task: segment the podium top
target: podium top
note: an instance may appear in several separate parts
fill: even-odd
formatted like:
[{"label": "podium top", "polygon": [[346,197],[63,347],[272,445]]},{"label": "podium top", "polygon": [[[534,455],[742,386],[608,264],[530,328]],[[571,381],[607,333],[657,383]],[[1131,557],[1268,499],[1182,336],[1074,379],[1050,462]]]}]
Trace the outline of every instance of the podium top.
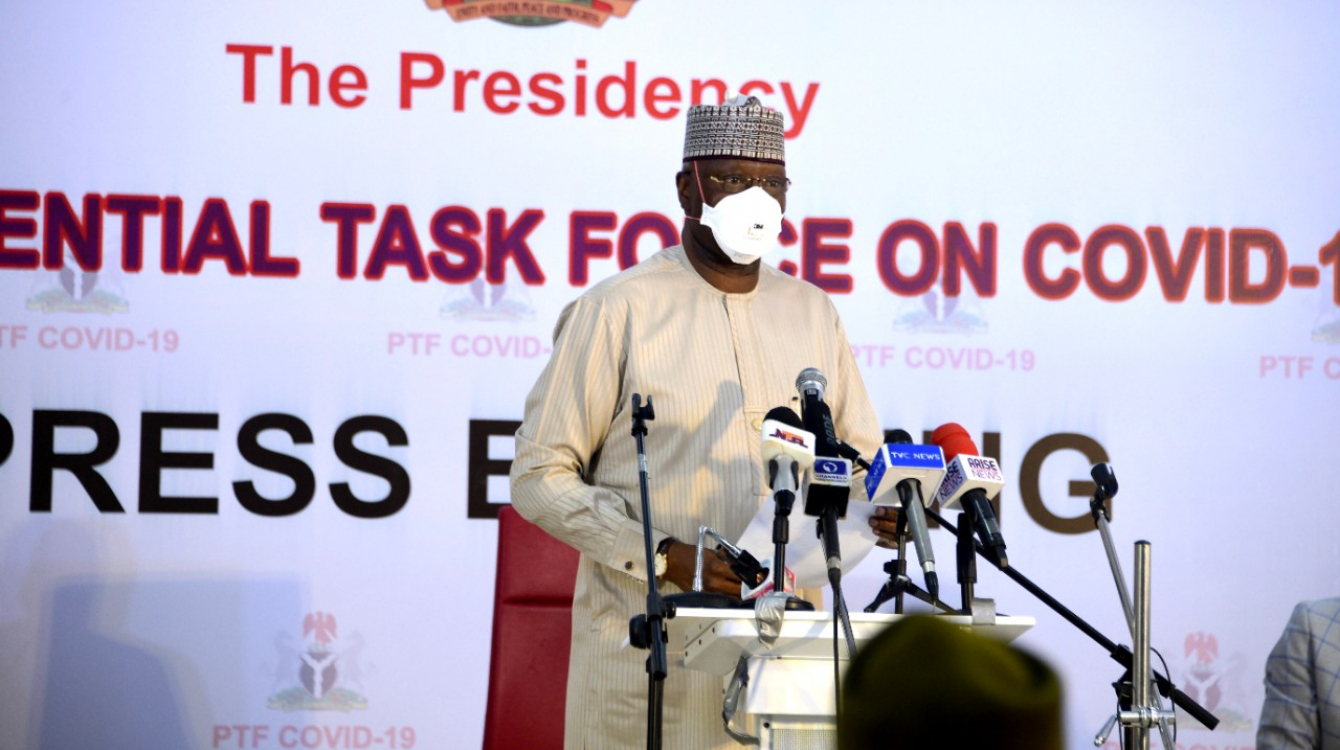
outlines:
[{"label": "podium top", "polygon": [[[779,637],[771,647],[760,642],[753,610],[682,608],[667,623],[670,653],[682,653],[685,668],[725,675],[733,670],[741,655],[766,658],[809,659],[832,660],[833,619],[831,612],[786,611]],[[1036,624],[1035,618],[1023,616],[997,616],[993,624],[974,624],[972,617],[965,615],[934,615],[939,619],[1002,642],[1011,642]],[[892,623],[910,615],[852,613],[850,617],[853,633],[858,649]]]}]

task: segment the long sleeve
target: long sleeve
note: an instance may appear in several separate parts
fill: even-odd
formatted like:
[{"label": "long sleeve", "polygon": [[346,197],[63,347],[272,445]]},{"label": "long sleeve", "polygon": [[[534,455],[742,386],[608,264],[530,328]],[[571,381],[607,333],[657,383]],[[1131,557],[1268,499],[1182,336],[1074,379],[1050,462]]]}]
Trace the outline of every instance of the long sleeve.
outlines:
[{"label": "long sleeve", "polygon": [[[873,407],[841,321],[833,310],[836,332],[840,347],[838,358],[838,372],[834,382],[840,389],[837,393],[839,397],[834,415],[835,426],[841,438],[859,451],[863,458],[871,459],[883,443],[883,431]],[[868,500],[865,488],[864,469],[858,471],[862,478],[861,482],[854,479],[850,500],[862,502]]]},{"label": "long sleeve", "polygon": [[[630,433],[632,394],[654,397],[656,414],[645,441],[654,545],[668,535],[691,543],[705,526],[728,538],[738,538],[769,500],[767,479],[761,459],[762,421],[771,408],[796,403],[795,376],[806,367],[819,367],[833,384],[830,404],[839,434],[868,456],[882,436],[832,301],[818,288],[765,266],[754,292],[725,293],[709,285],[696,271],[680,246],[662,251],[587,291],[559,315],[551,358],[527,400],[512,467],[512,502],[521,514],[582,553],[573,596],[573,640],[565,724],[567,746],[600,749],[640,747],[645,738],[645,654],[626,646],[629,618],[644,607],[646,568],[636,444]],[[665,712],[677,728],[666,747],[723,750],[737,745],[720,727],[720,676],[676,668],[665,682]],[[853,499],[865,495],[862,486],[853,488]]]},{"label": "long sleeve", "polygon": [[1295,608],[1287,626],[1267,660],[1265,678],[1266,694],[1258,727],[1257,746],[1258,750],[1310,750],[1321,747],[1320,740],[1316,690],[1313,680],[1312,636],[1309,625],[1308,608],[1304,602]]},{"label": "long sleeve", "polygon": [[[601,300],[582,297],[565,308],[556,326],[553,355],[527,399],[524,422],[516,435],[516,450],[511,473],[512,503],[524,517],[596,561],[644,580],[646,576],[642,524],[630,516],[629,507],[639,498],[625,498],[609,488],[590,484],[595,463],[623,401],[632,395],[621,392],[626,356],[624,337]],[[667,535],[657,532],[653,544]]]}]

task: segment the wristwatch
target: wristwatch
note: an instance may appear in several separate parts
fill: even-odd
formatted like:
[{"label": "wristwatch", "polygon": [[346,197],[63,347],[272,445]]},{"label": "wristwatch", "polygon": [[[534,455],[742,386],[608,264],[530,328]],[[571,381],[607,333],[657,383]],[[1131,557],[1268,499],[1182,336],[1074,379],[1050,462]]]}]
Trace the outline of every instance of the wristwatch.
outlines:
[{"label": "wristwatch", "polygon": [[658,545],[654,556],[655,576],[658,580],[664,577],[668,569],[668,552],[669,548],[676,540],[672,537],[665,537]]}]

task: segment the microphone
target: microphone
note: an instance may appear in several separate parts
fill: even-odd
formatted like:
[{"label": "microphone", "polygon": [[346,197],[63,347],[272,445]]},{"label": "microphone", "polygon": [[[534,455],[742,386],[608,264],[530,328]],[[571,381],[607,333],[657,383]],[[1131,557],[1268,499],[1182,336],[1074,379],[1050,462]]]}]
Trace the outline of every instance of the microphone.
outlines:
[{"label": "microphone", "polygon": [[819,528],[829,572],[830,581],[841,574],[840,550],[836,520],[845,516],[850,489],[851,461],[840,457],[831,412],[824,400],[827,380],[819,369],[810,367],[801,371],[795,383],[802,399],[802,423],[805,429],[815,435],[815,448],[816,458],[811,483],[805,498],[805,514],[820,517]]},{"label": "microphone", "polygon": [[1114,470],[1110,463],[1104,462],[1093,465],[1091,469],[1091,476],[1095,482],[1097,488],[1097,492],[1101,494],[1103,498],[1112,498],[1118,493],[1118,485]]},{"label": "microphone", "polygon": [[789,492],[793,494],[799,489],[800,475],[815,464],[815,435],[803,429],[800,417],[789,407],[775,407],[767,413],[761,428],[762,434],[761,456],[768,473],[768,483],[774,493]]},{"label": "microphone", "polygon": [[[826,379],[817,368],[805,368],[797,378],[796,386],[802,397],[802,424],[804,429],[815,436],[815,454],[817,458],[838,458],[840,454],[830,411],[824,400],[827,383]],[[845,517],[848,493],[838,493],[826,490],[807,493],[805,511],[807,515],[820,516],[830,504],[836,509],[838,518]],[[848,485],[850,477],[850,461],[848,461]],[[830,486],[820,482],[821,487]]]},{"label": "microphone", "polygon": [[806,498],[806,513],[810,514],[811,499],[815,497],[842,498],[842,508],[839,513],[836,502],[829,500],[820,505],[818,514],[820,519],[819,527],[830,580],[841,575],[841,561],[837,519],[845,515],[846,500],[850,493],[852,465],[849,459],[837,457],[816,457]]},{"label": "microphone", "polygon": [[824,400],[827,384],[826,377],[816,368],[806,368],[797,376],[796,387],[802,398],[802,407],[801,412],[804,427],[814,433],[817,439],[816,449],[817,455],[837,456],[837,439],[832,421],[831,413]]},{"label": "microphone", "polygon": [[[776,407],[768,412],[762,425],[761,456],[767,472],[769,486],[773,493],[775,512],[772,537],[774,552],[771,567],[773,572],[770,584],[766,583],[755,590],[760,594],[766,593],[765,589],[783,592],[794,589],[794,576],[786,567],[786,546],[789,540],[789,519],[800,484],[800,478],[815,462],[815,436],[802,428],[800,417],[788,407]],[[743,598],[748,599],[753,592],[748,592]]]},{"label": "microphone", "polygon": [[868,496],[873,504],[883,506],[900,505],[909,527],[917,555],[922,567],[927,590],[933,598],[938,598],[938,577],[935,567],[934,553],[929,538],[925,512],[928,497],[934,497],[945,475],[945,463],[942,449],[938,446],[913,445],[909,432],[899,429],[891,434],[890,444],[882,446],[871,465],[865,481]]},{"label": "microphone", "polygon": [[947,423],[935,429],[932,434],[932,443],[943,449],[947,463],[945,476],[936,496],[943,511],[960,507],[967,513],[982,544],[992,552],[999,567],[1008,568],[1005,543],[990,500],[996,496],[1005,484],[999,465],[993,458],[979,456],[974,442],[963,427],[955,423]]}]

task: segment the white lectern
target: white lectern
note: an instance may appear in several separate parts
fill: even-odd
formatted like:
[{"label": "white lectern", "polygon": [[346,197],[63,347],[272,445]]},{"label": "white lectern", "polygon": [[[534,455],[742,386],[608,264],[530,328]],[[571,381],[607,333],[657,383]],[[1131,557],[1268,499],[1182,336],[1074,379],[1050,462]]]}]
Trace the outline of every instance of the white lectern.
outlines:
[{"label": "white lectern", "polygon": [[[761,641],[753,610],[680,608],[667,622],[670,653],[682,652],[683,667],[719,675],[727,686],[741,657],[747,658],[748,684],[739,701],[736,720],[739,729],[759,738],[762,750],[836,748],[832,612],[786,611],[777,640],[770,646]],[[966,615],[936,615],[941,619],[1003,642],[1011,641],[1035,625],[1033,617],[994,617],[994,621],[978,622]],[[903,615],[852,613],[850,619],[857,649]],[[845,639],[839,639],[840,669],[845,671],[847,654]]]}]

